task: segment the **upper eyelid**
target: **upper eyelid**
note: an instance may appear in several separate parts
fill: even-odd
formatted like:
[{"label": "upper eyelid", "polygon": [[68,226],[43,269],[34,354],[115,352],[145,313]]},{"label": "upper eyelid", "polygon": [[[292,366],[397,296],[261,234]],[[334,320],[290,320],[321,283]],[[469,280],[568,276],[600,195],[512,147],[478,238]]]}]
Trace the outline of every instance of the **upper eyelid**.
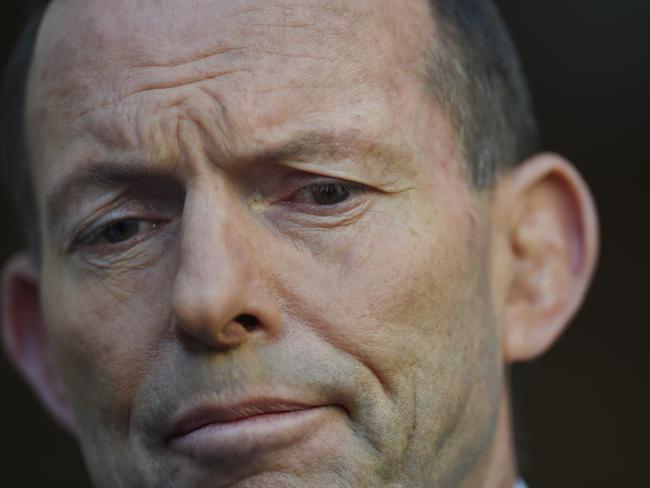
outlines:
[{"label": "upper eyelid", "polygon": [[80,233],[80,229],[84,229],[103,219],[105,215],[122,210],[126,213],[130,212],[137,213],[143,212],[158,213],[176,213],[183,208],[185,197],[185,191],[180,182],[172,184],[154,177],[151,181],[131,184],[118,188],[111,188],[104,191],[87,192],[86,198],[78,202],[78,208],[91,207],[96,207],[88,212],[81,211],[87,216],[78,218],[72,213],[61,218],[62,224],[58,226],[48,220],[48,224],[52,229],[55,235],[61,236],[60,242]]},{"label": "upper eyelid", "polygon": [[[83,259],[90,259],[92,263],[96,259],[104,259],[110,256],[118,256],[154,236],[149,235],[163,230],[170,223],[166,223],[151,228],[137,234],[123,241],[115,243],[108,243],[100,241],[90,241],[86,243],[80,243],[76,244],[71,248],[70,252],[80,252]],[[99,235],[107,226],[123,219],[117,219],[103,226],[99,227],[95,235]],[[150,219],[139,219],[144,221]]]},{"label": "upper eyelid", "polygon": [[149,208],[150,215],[144,216],[141,211],[145,207],[141,207],[139,214],[133,209],[126,210],[124,209],[116,209],[107,212],[96,220],[86,224],[81,224],[72,234],[65,247],[68,250],[73,251],[86,244],[92,242],[93,237],[98,235],[110,225],[120,221],[132,219],[146,221],[163,220],[160,218],[154,218],[153,211]]},{"label": "upper eyelid", "polygon": [[133,217],[124,217],[122,218],[116,218],[104,223],[99,223],[92,227],[87,231],[81,233],[79,237],[86,243],[98,236],[112,225],[122,221],[135,220],[143,221],[148,219],[144,219]]},{"label": "upper eyelid", "polygon": [[363,212],[372,201],[368,194],[372,192],[372,188],[359,184],[350,184],[356,190],[351,193],[350,197],[338,203],[330,205],[323,205],[315,203],[303,202],[293,202],[285,199],[278,207],[292,208],[290,220],[295,221],[299,221],[310,222],[314,225],[319,226],[327,221],[327,226],[334,226],[334,220],[340,224],[342,219],[347,220],[353,218],[353,214],[358,215]]},{"label": "upper eyelid", "polygon": [[322,187],[326,187],[330,185],[334,185],[344,187],[351,191],[349,193],[353,193],[357,191],[368,189],[361,184],[342,181],[321,181],[304,186],[295,191],[292,195],[305,191],[313,189],[319,189]]},{"label": "upper eyelid", "polygon": [[359,183],[338,179],[326,179],[322,181],[318,181],[302,186],[293,192],[291,195],[292,196],[299,192],[311,189],[329,185],[339,185],[347,188],[353,192],[358,191],[368,191],[372,190],[366,185]]},{"label": "upper eyelid", "polygon": [[[315,184],[330,183],[340,183],[360,185],[365,184],[356,180],[353,175],[331,173],[327,171],[317,172],[313,170],[291,169],[283,168],[282,172],[271,179],[276,181],[273,185],[276,189],[283,188],[292,188],[296,190],[306,186],[310,186]],[[260,179],[256,183],[265,185],[267,180],[266,176]],[[289,174],[282,174],[283,172],[289,170]]]},{"label": "upper eyelid", "polygon": [[74,248],[81,246],[90,244],[94,242],[99,235],[111,225],[117,222],[125,220],[130,220],[129,216],[122,218],[118,218],[110,220],[104,223],[98,223],[90,227],[86,230],[83,230],[74,237],[72,244]]},{"label": "upper eyelid", "polygon": [[336,177],[317,175],[314,174],[311,181],[300,181],[294,185],[291,185],[293,189],[289,193],[288,197],[298,192],[329,184],[340,185],[348,187],[351,189],[360,190],[370,190],[371,188],[364,184],[354,181]]}]

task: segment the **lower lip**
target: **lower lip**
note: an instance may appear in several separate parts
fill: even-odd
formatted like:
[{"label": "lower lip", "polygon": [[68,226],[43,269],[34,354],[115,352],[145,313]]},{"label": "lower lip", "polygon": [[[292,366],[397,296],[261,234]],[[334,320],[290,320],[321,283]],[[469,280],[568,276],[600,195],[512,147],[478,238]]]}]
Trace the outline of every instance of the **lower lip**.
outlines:
[{"label": "lower lip", "polygon": [[176,453],[212,463],[216,460],[245,455],[249,457],[253,454],[270,450],[276,450],[296,443],[314,433],[334,414],[339,413],[340,408],[335,406],[322,406],[286,412],[270,413],[233,421],[210,423],[186,434],[171,438],[167,446]]}]

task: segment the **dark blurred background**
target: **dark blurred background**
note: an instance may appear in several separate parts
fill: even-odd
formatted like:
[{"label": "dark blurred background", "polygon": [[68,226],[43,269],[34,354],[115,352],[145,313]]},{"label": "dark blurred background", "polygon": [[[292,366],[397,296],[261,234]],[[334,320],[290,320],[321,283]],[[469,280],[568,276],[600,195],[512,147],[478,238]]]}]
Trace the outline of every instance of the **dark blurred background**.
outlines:
[{"label": "dark blurred background", "polygon": [[[499,5],[521,52],[547,148],[568,156],[578,167],[595,193],[601,219],[603,237],[600,266],[587,302],[569,330],[552,351],[534,363],[516,366],[513,374],[521,469],[531,488],[548,487],[650,487],[650,380],[648,298],[650,270],[647,257],[650,250],[647,209],[650,130],[650,0],[536,0],[499,0]],[[0,427],[4,446],[0,470],[4,487],[62,486],[89,487],[77,444],[54,425],[4,357],[0,357],[0,379],[5,398],[0,404]],[[9,0],[2,8],[0,54],[3,65],[25,17],[23,2]],[[4,223],[0,240],[0,263],[21,245],[6,194],[0,194],[0,215]]]}]

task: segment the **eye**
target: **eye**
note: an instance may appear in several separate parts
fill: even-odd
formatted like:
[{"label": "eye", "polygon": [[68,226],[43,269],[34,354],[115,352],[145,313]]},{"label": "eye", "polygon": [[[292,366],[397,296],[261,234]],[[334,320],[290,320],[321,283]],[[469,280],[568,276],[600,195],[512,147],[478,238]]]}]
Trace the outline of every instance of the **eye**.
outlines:
[{"label": "eye", "polygon": [[[127,240],[140,233],[140,232],[145,225],[150,223],[135,219],[127,219],[115,222],[114,222],[105,227],[100,234],[101,238],[107,242],[112,244],[116,244]],[[150,225],[155,226],[155,223]]]},{"label": "eye", "polygon": [[361,189],[357,187],[343,182],[326,182],[311,185],[297,191],[292,197],[292,202],[309,204],[323,206],[332,206],[344,202],[349,199],[354,192]]},{"label": "eye", "polygon": [[99,228],[80,238],[81,244],[87,245],[100,244],[116,245],[128,241],[145,232],[154,229],[159,225],[156,222],[133,218],[128,218],[111,222]]}]

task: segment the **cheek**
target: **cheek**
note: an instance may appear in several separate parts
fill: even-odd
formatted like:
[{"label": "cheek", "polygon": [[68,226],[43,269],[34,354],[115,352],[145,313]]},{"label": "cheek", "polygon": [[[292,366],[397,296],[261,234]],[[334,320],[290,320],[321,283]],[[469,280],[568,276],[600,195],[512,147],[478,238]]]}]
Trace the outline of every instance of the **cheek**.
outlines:
[{"label": "cheek", "polygon": [[[52,349],[66,388],[66,392],[80,421],[104,426],[111,429],[124,430],[127,426],[130,407],[136,389],[150,369],[154,367],[170,329],[169,290],[162,285],[170,282],[162,266],[145,270],[131,270],[117,277],[83,274],[62,270],[52,273],[46,271],[43,289],[44,316],[47,320],[47,327]],[[47,279],[55,275],[58,280]]]},{"label": "cheek", "polygon": [[[479,274],[474,220],[469,210],[451,211],[437,200],[429,202],[413,201],[391,202],[391,209],[374,209],[372,218],[362,220],[323,247],[318,256],[306,256],[301,264],[289,259],[283,260],[293,263],[277,281],[292,284],[291,290],[282,290],[281,296],[289,297],[288,309],[293,308],[298,320],[311,325],[332,344],[352,354],[372,369],[388,390],[393,389],[391,383],[403,380],[404,373],[417,363],[430,362],[431,358],[457,354],[465,348],[468,340],[472,337],[467,328],[472,325],[468,319],[483,304],[475,295],[484,291],[477,289],[476,278]],[[467,203],[461,202],[456,208],[467,209]],[[296,274],[295,269],[310,270]]]},{"label": "cheek", "polygon": [[453,457],[465,455],[463,446],[483,444],[498,400],[499,382],[498,342],[489,299],[482,232],[467,201],[456,201],[454,195],[443,195],[437,199],[407,202],[398,212],[377,211],[375,222],[352,226],[349,234],[333,240],[322,256],[307,256],[292,265],[278,281],[292,284],[292,288],[281,293],[292,301],[288,307],[298,320],[314,328],[319,336],[363,365],[376,380],[372,388],[374,405],[367,409],[374,414],[362,418],[377,437],[383,439],[390,432],[390,442],[378,444],[388,451],[406,449],[414,466],[421,466],[423,456],[434,457],[431,453],[443,448]]}]

